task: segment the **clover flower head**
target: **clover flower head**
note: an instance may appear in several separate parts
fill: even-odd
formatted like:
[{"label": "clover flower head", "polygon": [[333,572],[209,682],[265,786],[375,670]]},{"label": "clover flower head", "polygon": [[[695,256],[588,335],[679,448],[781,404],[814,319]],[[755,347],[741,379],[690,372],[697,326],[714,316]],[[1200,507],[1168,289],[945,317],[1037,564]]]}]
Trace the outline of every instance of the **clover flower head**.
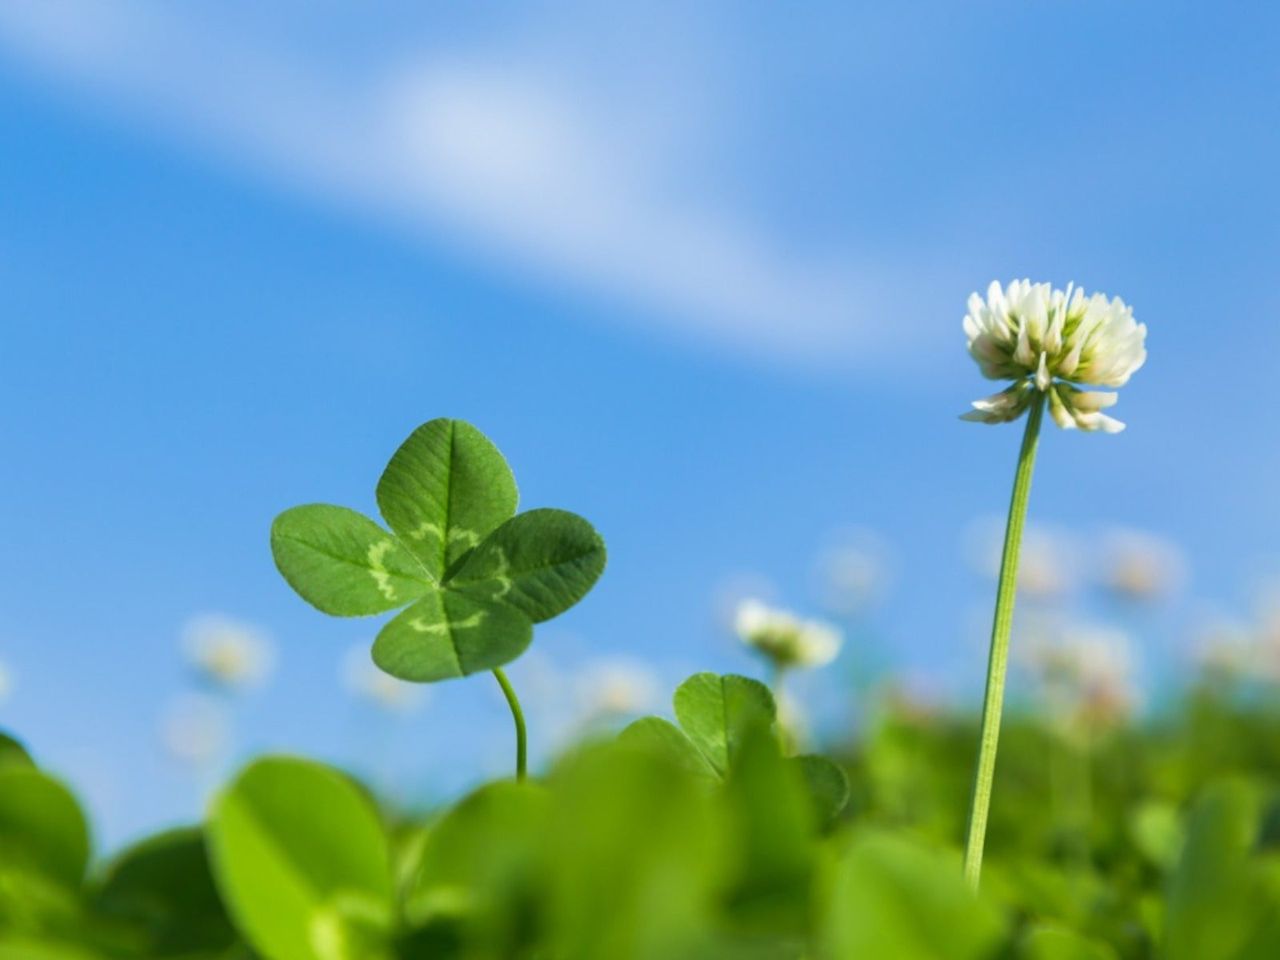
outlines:
[{"label": "clover flower head", "polygon": [[1028,408],[1038,392],[1047,394],[1050,414],[1061,428],[1112,433],[1122,431],[1124,424],[1101,412],[1118,400],[1115,392],[1080,390],[1076,384],[1117,388],[1124,385],[1146,360],[1146,325],[1134,322],[1132,310],[1123,300],[1098,293],[1090,296],[1071,285],[1064,291],[1025,280],[1016,280],[1004,287],[993,281],[984,299],[974,292],[970,297],[964,323],[969,351],[987,379],[1015,381],[1006,390],[975,402],[963,419],[987,423],[1002,423],[1018,419]]},{"label": "clover flower head", "polygon": [[1150,602],[1175,592],[1185,579],[1187,565],[1185,557],[1177,545],[1153,534],[1138,530],[1118,529],[1110,532],[1105,540],[1106,560],[1104,571],[1104,583],[1111,592],[1125,599],[1142,602]]},{"label": "clover flower head", "polygon": [[1113,727],[1124,721],[1138,706],[1140,695],[1135,682],[1131,640],[1125,631],[1105,625],[1069,624],[1063,628],[1054,641],[1039,647],[1036,666],[1047,706],[1065,728],[1104,729]]},{"label": "clover flower head", "polygon": [[830,624],[813,620],[803,620],[789,612],[772,608],[757,600],[749,599],[739,605],[735,618],[735,631],[743,642],[764,655],[778,668],[797,667],[821,667],[833,661],[838,654],[842,641],[840,631]]},{"label": "clover flower head", "polygon": [[208,615],[194,618],[185,626],[183,638],[185,651],[190,662],[202,679],[224,689],[240,689],[261,684],[270,673],[273,665],[274,655],[270,640],[256,627],[219,615]]}]

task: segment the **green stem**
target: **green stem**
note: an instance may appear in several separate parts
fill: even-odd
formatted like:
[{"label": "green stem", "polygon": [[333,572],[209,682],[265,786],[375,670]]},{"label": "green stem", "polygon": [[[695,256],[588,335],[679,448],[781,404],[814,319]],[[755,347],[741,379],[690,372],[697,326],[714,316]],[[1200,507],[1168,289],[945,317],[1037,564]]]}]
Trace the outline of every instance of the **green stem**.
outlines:
[{"label": "green stem", "polygon": [[1021,545],[1046,394],[1039,391],[1031,405],[1017,465],[1004,542],[988,666],[978,760],[974,782],[964,864],[965,880],[975,892],[979,884],[998,743]]},{"label": "green stem", "polygon": [[525,722],[520,703],[513,687],[503,670],[495,667],[493,674],[501,687],[512,713],[516,734],[516,780],[522,782],[526,779],[527,769],[527,734]]}]

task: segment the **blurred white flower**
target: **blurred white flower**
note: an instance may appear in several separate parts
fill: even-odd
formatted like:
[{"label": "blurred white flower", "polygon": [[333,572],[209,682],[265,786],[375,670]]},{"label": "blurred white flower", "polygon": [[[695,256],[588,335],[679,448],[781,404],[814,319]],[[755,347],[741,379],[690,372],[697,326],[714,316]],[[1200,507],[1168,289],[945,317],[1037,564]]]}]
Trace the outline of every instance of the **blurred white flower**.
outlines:
[{"label": "blurred white flower", "polygon": [[1256,639],[1251,628],[1245,623],[1221,617],[1216,617],[1198,627],[1193,642],[1193,653],[1198,669],[1216,679],[1232,679],[1244,677],[1251,673],[1257,660]]},{"label": "blurred white flower", "polygon": [[604,718],[623,717],[656,709],[661,698],[659,682],[651,670],[640,662],[626,658],[611,658],[587,663],[574,678],[575,695],[583,716],[590,722]]},{"label": "blurred white flower", "polygon": [[253,626],[219,614],[194,617],[183,629],[183,646],[188,660],[202,678],[216,686],[233,690],[257,686],[266,680],[274,664],[274,651],[267,634]]},{"label": "blurred white flower", "polygon": [[1117,529],[1108,533],[1104,540],[1104,584],[1114,593],[1127,599],[1142,601],[1151,601],[1175,592],[1185,580],[1187,564],[1183,553],[1176,544],[1150,533],[1134,530]]},{"label": "blurred white flower", "polygon": [[842,643],[842,636],[839,630],[831,624],[814,620],[802,620],[790,612],[769,607],[758,600],[750,599],[739,604],[735,619],[735,630],[742,641],[765,656],[779,669],[791,667],[821,667],[833,661],[838,654]]},{"label": "blurred white flower", "polygon": [[825,607],[835,613],[850,616],[861,612],[873,604],[883,592],[889,579],[888,549],[882,539],[871,531],[856,530],[842,534],[837,543],[820,554],[817,561],[817,575],[821,598]]},{"label": "blurred white flower", "polygon": [[[1021,595],[1044,602],[1060,599],[1071,591],[1075,585],[1079,551],[1075,542],[1070,536],[1052,527],[1030,523],[1024,531],[1018,573],[1018,587]],[[972,564],[981,575],[994,579],[999,576],[1003,550],[1004,526],[1002,521],[992,518],[984,518],[971,526],[968,535],[969,553]]]},{"label": "blurred white flower", "polygon": [[1035,654],[1035,666],[1047,706],[1065,725],[1090,729],[1114,726],[1127,718],[1137,708],[1140,698],[1133,676],[1134,668],[1130,637],[1122,630],[1107,625],[1074,624],[1066,626],[1053,642],[1039,645]]},{"label": "blurred white flower", "polygon": [[8,698],[12,692],[14,686],[13,675],[5,663],[0,660],[0,703],[4,703]]},{"label": "blurred white flower", "polygon": [[974,410],[964,415],[964,419],[987,423],[1003,423],[1021,418],[1038,391],[1048,393],[1050,415],[1061,428],[1118,433],[1125,425],[1100,412],[1118,400],[1114,392],[1085,392],[1071,384],[1120,387],[1146,362],[1145,326],[1134,321],[1131,309],[1120,299],[1098,294],[1086,298],[1082,290],[1069,285],[1066,291],[1056,290],[1046,283],[1034,284],[1024,279],[1002,288],[998,281],[990,284],[985,302],[976,292],[970,296],[964,327],[970,353],[988,379],[1015,381],[1007,390],[973,403]]},{"label": "blurred white flower", "polygon": [[346,690],[355,697],[386,711],[396,713],[410,713],[420,708],[428,698],[426,685],[408,682],[392,676],[378,668],[371,660],[369,643],[361,643],[352,647],[343,658],[341,666],[341,679]]},{"label": "blurred white flower", "polygon": [[195,765],[208,764],[224,753],[230,742],[230,727],[224,706],[207,695],[185,695],[173,701],[166,709],[161,719],[160,732],[163,745],[175,759]]}]

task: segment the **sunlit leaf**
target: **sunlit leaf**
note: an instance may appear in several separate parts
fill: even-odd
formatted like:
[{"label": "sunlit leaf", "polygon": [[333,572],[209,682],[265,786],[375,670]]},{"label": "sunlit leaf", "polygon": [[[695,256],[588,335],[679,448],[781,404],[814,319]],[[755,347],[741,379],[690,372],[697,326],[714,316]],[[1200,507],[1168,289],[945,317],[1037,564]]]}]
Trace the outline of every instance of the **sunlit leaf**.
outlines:
[{"label": "sunlit leaf", "polygon": [[1024,939],[1018,953],[1019,960],[1116,960],[1117,954],[1109,945],[1092,940],[1060,927],[1040,927],[1031,931]]},{"label": "sunlit leaf", "polygon": [[914,843],[883,832],[866,832],[856,839],[840,865],[827,918],[830,956],[836,960],[884,957],[896,960],[977,960],[992,957],[1003,936],[1003,920],[988,902],[973,895],[963,881],[958,861],[941,857]]},{"label": "sunlit leaf", "polygon": [[519,656],[528,646],[532,638],[532,623],[522,612],[504,604],[485,601],[446,589],[431,592],[385,625],[375,640],[372,654],[374,662],[388,674],[408,681],[431,682],[464,676],[502,666]]},{"label": "sunlit leaf", "polygon": [[590,590],[604,570],[606,555],[604,543],[591,524],[577,515],[562,510],[538,509],[526,512],[505,522],[468,555],[449,579],[450,586],[469,594],[514,606],[536,623],[551,619],[574,605]]},{"label": "sunlit leaf", "polygon": [[0,866],[26,871],[67,887],[79,887],[91,852],[88,827],[75,796],[60,782],[32,767],[19,763],[0,765]]},{"label": "sunlit leaf", "polygon": [[700,673],[690,677],[677,688],[674,698],[675,712],[681,727],[698,749],[722,776],[726,773],[737,750],[740,737],[749,729],[772,726],[776,713],[772,695],[764,684],[743,676]]},{"label": "sunlit leaf", "polygon": [[9,764],[17,764],[25,766],[34,766],[34,762],[28,752],[20,742],[2,731],[0,731],[0,767]]},{"label": "sunlit leaf", "polygon": [[387,840],[377,812],[365,793],[342,774],[318,764],[292,758],[268,758],[250,765],[215,802],[209,825],[210,852],[219,889],[236,922],[256,950],[272,960],[372,960],[384,956],[393,920],[393,892]]},{"label": "sunlit leaf", "polygon": [[460,420],[438,419],[419,426],[392,456],[377,486],[377,500],[384,519],[436,580],[442,580],[448,568],[515,513],[518,496],[514,478],[502,454],[478,429]]},{"label": "sunlit leaf", "polygon": [[325,613],[338,616],[357,616],[381,613],[401,606],[433,590],[427,571],[398,540],[362,514],[343,507],[319,504],[295,507],[277,516],[270,533],[273,553],[278,570],[299,595]]}]

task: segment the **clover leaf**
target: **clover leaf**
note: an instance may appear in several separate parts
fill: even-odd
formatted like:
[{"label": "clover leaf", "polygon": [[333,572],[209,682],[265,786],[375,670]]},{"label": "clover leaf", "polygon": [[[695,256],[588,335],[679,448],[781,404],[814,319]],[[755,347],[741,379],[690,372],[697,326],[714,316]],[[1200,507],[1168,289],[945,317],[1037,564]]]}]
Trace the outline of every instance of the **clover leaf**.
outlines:
[{"label": "clover leaf", "polygon": [[459,420],[437,419],[420,426],[394,454],[377,485],[377,504],[390,531],[353,509],[316,503],[286,510],[273,523],[271,540],[276,566],[295,591],[319,610],[337,616],[364,616],[405,608],[382,628],[373,645],[373,659],[385,672],[407,681],[432,682],[493,670],[517,658],[531,642],[533,624],[550,619],[577,603],[602,575],[606,557],[602,538],[585,519],[564,511],[540,508],[515,516],[518,494],[511,471],[498,449],[476,428]]},{"label": "clover leaf", "polygon": [[[666,759],[674,765],[712,782],[723,782],[731,777],[746,743],[765,731],[773,731],[777,713],[774,695],[764,683],[743,676],[700,673],[687,678],[676,690],[672,701],[678,725],[658,717],[644,717],[632,723],[619,735],[622,742]],[[836,765],[818,754],[786,758],[810,796],[816,821],[824,826],[832,821],[846,805],[850,793],[847,775]]]}]

